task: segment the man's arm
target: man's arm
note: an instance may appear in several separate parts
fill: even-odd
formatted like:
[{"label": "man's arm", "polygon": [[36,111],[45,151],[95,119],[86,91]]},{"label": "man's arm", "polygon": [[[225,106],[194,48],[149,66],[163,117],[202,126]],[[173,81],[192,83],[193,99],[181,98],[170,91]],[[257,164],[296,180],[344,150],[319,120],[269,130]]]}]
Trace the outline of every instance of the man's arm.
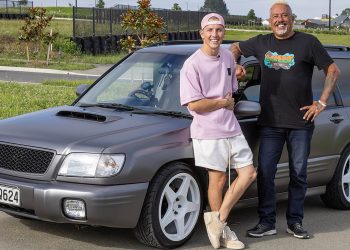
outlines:
[{"label": "man's arm", "polygon": [[326,104],[336,85],[336,82],[339,77],[340,73],[340,71],[336,64],[334,63],[332,63],[328,68],[324,70],[326,77],[323,90],[320,99],[320,101]]},{"label": "man's arm", "polygon": [[223,99],[208,99],[206,98],[195,101],[188,103],[188,108],[192,111],[199,113],[211,112],[219,109],[224,108],[231,110],[235,109],[234,108],[234,98],[232,98],[232,94],[228,93]]},{"label": "man's arm", "polygon": [[230,50],[234,57],[236,61],[237,63],[237,61],[242,54],[242,53],[239,46],[239,42],[235,42],[237,43],[232,43],[230,47]]},{"label": "man's arm", "polygon": [[238,42],[231,44],[230,49],[230,50],[233,55],[235,59],[236,65],[236,75],[237,79],[239,79],[243,78],[246,74],[245,68],[237,63],[237,62],[239,58],[242,54],[241,51],[239,47],[239,42]]},{"label": "man's arm", "polygon": [[312,122],[319,114],[319,113],[325,109],[327,102],[334,89],[336,85],[336,82],[340,74],[340,70],[339,69],[335,63],[332,63],[328,68],[324,70],[326,76],[323,90],[319,101],[314,101],[312,105],[303,107],[299,110],[307,110],[307,111],[304,116],[304,119],[307,120],[311,119]]}]

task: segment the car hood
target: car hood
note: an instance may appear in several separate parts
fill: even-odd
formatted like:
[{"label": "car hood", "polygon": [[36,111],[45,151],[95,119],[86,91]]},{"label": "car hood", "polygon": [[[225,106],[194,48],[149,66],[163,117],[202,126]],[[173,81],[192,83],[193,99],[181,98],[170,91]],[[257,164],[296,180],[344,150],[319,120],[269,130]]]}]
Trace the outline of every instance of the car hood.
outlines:
[{"label": "car hood", "polygon": [[[189,125],[190,120],[162,116],[133,114],[128,111],[116,111],[111,109],[99,108],[83,108],[71,106],[62,106],[48,109],[2,120],[0,122],[0,141],[7,143],[24,145],[34,147],[55,150],[57,154],[66,154],[70,152],[85,152],[100,153],[110,146],[120,144],[157,133],[180,129],[184,128]],[[179,121],[184,120],[179,123],[173,121]]]}]

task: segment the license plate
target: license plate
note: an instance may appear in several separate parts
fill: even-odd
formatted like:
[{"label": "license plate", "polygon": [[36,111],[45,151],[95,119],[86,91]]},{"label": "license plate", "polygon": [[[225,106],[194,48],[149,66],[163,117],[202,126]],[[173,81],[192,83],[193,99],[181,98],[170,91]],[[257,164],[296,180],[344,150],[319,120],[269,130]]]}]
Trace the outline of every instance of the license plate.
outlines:
[{"label": "license plate", "polygon": [[0,203],[3,203],[16,206],[20,206],[20,192],[19,188],[15,187],[9,186],[0,185]]}]

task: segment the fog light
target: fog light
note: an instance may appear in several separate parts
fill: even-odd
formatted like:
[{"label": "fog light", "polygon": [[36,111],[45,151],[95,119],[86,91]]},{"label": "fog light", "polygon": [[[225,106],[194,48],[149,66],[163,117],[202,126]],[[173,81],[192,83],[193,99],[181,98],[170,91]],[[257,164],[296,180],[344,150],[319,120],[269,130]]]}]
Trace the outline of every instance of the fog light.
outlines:
[{"label": "fog light", "polygon": [[67,217],[75,219],[85,219],[86,217],[86,212],[85,205],[84,201],[80,200],[69,199],[65,199],[63,203],[63,207],[64,213]]}]

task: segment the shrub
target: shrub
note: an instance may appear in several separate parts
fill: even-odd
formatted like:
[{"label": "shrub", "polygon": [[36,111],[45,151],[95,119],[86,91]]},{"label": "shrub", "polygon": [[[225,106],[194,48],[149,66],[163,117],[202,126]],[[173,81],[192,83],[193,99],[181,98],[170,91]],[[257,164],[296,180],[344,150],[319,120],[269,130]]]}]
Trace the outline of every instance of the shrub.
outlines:
[{"label": "shrub", "polygon": [[[122,47],[130,52],[135,49],[135,45],[139,45],[143,47],[162,40],[165,40],[165,36],[161,33],[164,33],[165,23],[162,17],[159,17],[156,13],[152,11],[151,7],[150,0],[138,0],[138,9],[136,10],[129,9],[127,12],[122,14],[122,21],[121,26],[132,36],[128,36],[126,40],[121,39],[120,43]],[[136,39],[133,38],[136,37]]]},{"label": "shrub", "polygon": [[75,55],[80,53],[80,49],[76,44],[76,43],[69,38],[65,37],[58,37],[53,43],[53,49],[59,51],[69,54]]}]

